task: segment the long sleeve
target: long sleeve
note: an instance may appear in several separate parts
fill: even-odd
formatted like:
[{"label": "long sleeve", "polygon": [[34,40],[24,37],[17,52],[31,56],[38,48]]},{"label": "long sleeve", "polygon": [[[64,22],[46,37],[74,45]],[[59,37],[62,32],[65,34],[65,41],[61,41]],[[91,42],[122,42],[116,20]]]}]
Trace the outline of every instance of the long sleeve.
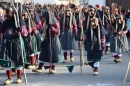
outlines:
[{"label": "long sleeve", "polygon": [[21,31],[22,36],[27,36],[28,34],[28,32],[26,26],[22,26],[21,29],[22,27],[22,33]]},{"label": "long sleeve", "polygon": [[74,24],[73,25],[73,29],[75,34],[79,33],[78,32],[77,25],[76,23]]},{"label": "long sleeve", "polygon": [[51,30],[52,36],[56,36],[60,35],[60,27],[59,22],[57,23],[51,27]]}]

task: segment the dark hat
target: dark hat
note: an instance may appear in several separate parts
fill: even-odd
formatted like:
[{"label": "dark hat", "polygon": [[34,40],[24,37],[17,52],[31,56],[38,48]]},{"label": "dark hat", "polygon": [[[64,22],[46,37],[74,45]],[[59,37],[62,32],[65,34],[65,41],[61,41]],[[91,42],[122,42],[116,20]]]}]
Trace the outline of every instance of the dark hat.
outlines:
[{"label": "dark hat", "polygon": [[88,5],[89,8],[94,8],[92,5]]}]

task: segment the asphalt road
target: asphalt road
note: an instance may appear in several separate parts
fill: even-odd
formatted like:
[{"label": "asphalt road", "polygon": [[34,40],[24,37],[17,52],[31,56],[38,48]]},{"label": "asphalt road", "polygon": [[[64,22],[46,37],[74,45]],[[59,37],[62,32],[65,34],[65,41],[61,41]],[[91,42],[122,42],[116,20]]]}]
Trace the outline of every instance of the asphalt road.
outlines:
[{"label": "asphalt road", "polygon": [[[64,64],[62,63],[57,64],[56,71],[57,71],[56,74],[52,75],[49,76],[48,73],[49,70],[44,70],[44,67],[43,69],[43,73],[40,74],[34,73],[29,69],[26,69],[27,77],[28,81],[28,85],[25,85],[24,81],[24,77],[23,79],[23,83],[18,85],[18,84],[15,83],[16,77],[18,76],[15,76],[13,77],[14,81],[15,82],[7,86],[122,86],[123,80],[125,75],[128,62],[130,59],[130,55],[129,57],[127,53],[123,53],[122,60],[122,62],[117,64],[113,62],[114,58],[113,57],[106,59],[102,60],[100,63],[99,74],[98,76],[94,76],[92,70],[92,68],[88,65],[84,65],[83,68],[83,74],[81,74],[80,68],[79,63],[80,65],[80,54],[79,50],[76,50],[74,54],[75,58],[75,61],[71,63],[71,62],[68,62]],[[0,70],[0,86],[4,86],[3,83],[6,78],[7,80],[7,77],[4,70]],[[68,65],[75,65],[72,73],[69,73],[68,69],[65,67]],[[127,78],[125,86],[130,86],[130,70]],[[104,55],[103,59],[104,58],[112,56],[112,52],[110,55]],[[87,57],[85,52],[84,57],[85,62],[87,61]],[[68,60],[69,61],[69,57]]]}]

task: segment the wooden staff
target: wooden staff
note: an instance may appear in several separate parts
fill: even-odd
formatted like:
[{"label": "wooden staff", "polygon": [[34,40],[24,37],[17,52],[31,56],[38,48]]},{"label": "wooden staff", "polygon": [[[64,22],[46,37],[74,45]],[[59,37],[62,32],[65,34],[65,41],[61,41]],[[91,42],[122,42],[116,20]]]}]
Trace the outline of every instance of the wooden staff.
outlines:
[{"label": "wooden staff", "polygon": [[[16,22],[15,25],[17,23],[16,27],[18,28],[19,27],[20,27],[20,22],[18,21],[19,19],[18,10],[17,12],[18,8],[17,10],[14,5],[13,0],[12,0],[12,4],[16,12],[17,16],[17,22],[15,21]],[[22,58],[22,62],[24,63],[23,51],[22,47],[21,38],[21,33],[19,31],[19,37],[21,50]],[[26,74],[25,67],[24,69],[25,65],[23,63],[23,70],[25,82],[25,84],[28,84]],[[17,0],[17,4],[18,2],[18,0]],[[18,26],[17,26],[17,25],[18,25]]]},{"label": "wooden staff", "polygon": [[122,86],[125,86],[125,82],[127,77],[130,66],[130,62],[129,60],[128,64],[125,76],[123,82]]},{"label": "wooden staff", "polygon": [[[51,27],[49,27],[49,33],[50,45],[50,65],[52,65],[52,44],[51,31]],[[49,20],[50,23],[50,14],[48,10]],[[49,67],[49,73],[51,69]],[[50,76],[50,73],[49,74]]]},{"label": "wooden staff", "polygon": [[22,6],[23,4],[22,5],[22,0],[20,0],[21,2],[20,7],[21,5],[21,15],[23,10]]},{"label": "wooden staff", "polygon": [[84,63],[83,50],[83,43],[84,45],[83,41],[84,43],[83,38],[83,29],[82,20],[80,20],[81,31],[80,40],[80,63],[81,75],[82,73],[82,67]]}]

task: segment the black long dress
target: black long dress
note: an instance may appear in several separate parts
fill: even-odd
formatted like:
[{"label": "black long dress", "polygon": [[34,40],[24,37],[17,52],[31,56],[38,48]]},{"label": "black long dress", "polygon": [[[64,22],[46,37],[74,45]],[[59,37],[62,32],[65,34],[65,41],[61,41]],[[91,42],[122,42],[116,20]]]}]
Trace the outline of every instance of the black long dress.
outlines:
[{"label": "black long dress", "polygon": [[90,61],[94,61],[95,62],[100,61],[103,55],[102,54],[102,49],[100,49],[100,47],[99,40],[100,40],[102,39],[98,39],[99,34],[100,34],[100,38],[101,38],[106,35],[106,32],[104,28],[103,27],[99,27],[100,31],[100,33],[98,33],[98,27],[93,29],[94,28],[89,27],[87,31],[87,37],[86,42],[87,40],[86,44],[87,42],[86,46],[87,44],[87,60]]}]

